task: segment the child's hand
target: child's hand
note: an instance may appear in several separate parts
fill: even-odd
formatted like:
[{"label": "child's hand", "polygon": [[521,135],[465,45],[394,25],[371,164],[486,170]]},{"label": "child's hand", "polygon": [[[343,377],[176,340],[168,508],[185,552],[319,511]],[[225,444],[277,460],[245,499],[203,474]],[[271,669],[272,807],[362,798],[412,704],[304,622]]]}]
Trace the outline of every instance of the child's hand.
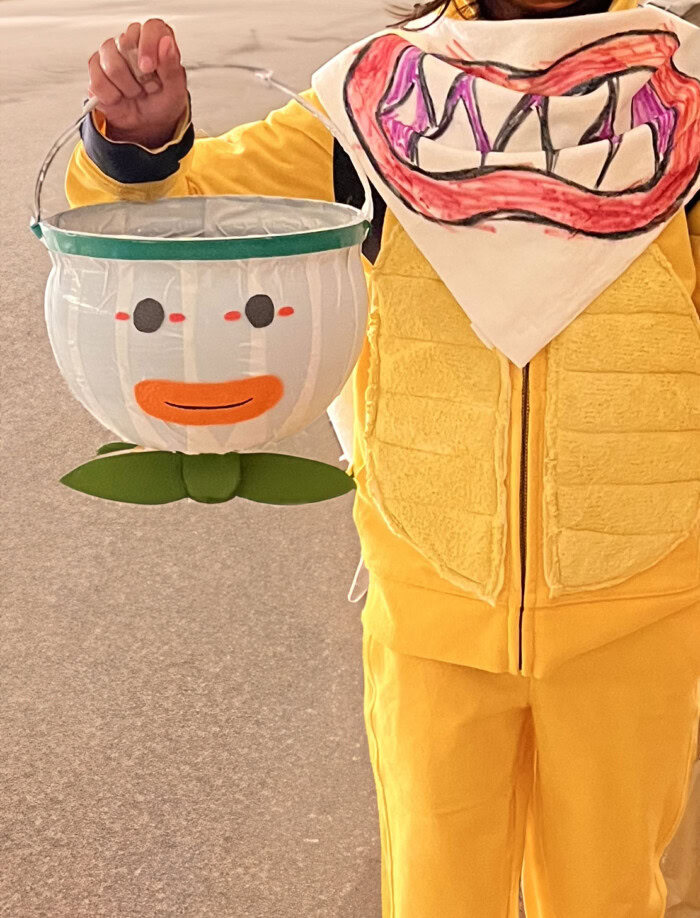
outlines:
[{"label": "child's hand", "polygon": [[[98,108],[106,117],[108,137],[113,140],[137,143],[149,148],[157,148],[171,140],[177,124],[188,104],[186,74],[180,60],[180,54],[172,28],[160,19],[150,19],[142,25],[137,22],[130,24],[126,31],[119,36],[119,49],[114,38],[108,38],[88,60],[89,82],[88,95],[99,99]],[[137,80],[129,64],[130,59],[142,73]]]}]

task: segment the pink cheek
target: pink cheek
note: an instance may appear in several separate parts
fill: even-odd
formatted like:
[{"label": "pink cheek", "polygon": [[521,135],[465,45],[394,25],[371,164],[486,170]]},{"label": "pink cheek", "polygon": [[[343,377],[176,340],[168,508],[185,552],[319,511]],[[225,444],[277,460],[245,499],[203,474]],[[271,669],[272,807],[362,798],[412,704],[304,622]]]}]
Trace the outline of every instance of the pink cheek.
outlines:
[{"label": "pink cheek", "polygon": [[241,317],[241,313],[238,311],[228,311],[224,316],[225,320],[230,321],[238,321]]},{"label": "pink cheek", "polygon": [[181,322],[185,320],[185,315],[180,313],[173,313],[169,315],[170,322]]},{"label": "pink cheek", "polygon": [[294,314],[294,308],[287,306],[281,308],[278,312],[278,316],[289,316]]},{"label": "pink cheek", "polygon": [[131,317],[128,313],[122,312],[117,312],[115,315],[115,319],[120,320],[127,320]]}]

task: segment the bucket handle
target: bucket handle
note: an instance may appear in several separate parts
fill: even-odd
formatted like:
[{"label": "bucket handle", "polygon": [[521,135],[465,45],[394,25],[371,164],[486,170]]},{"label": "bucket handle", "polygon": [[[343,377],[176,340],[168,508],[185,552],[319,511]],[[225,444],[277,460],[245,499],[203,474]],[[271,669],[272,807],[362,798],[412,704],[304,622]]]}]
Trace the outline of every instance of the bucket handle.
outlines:
[{"label": "bucket handle", "polygon": [[[364,192],[364,202],[360,214],[369,226],[373,215],[373,203],[369,180],[354,151],[353,147],[334,124],[322,113],[291,88],[274,78],[270,69],[239,64],[232,64],[228,68],[239,69],[252,73],[269,86],[276,88],[295,100],[305,109],[323,123],[327,129],[339,143],[350,159],[359,176]],[[98,98],[94,96],[86,102],[79,117],[66,128],[53,143],[40,168],[35,185],[34,202],[34,215],[30,222],[30,228],[40,240],[43,234],[41,227],[41,197],[43,186],[48,170],[57,154],[79,128],[82,122],[99,104]]]},{"label": "bucket handle", "polygon": [[371,225],[373,214],[373,202],[371,188],[367,174],[358,159],[355,151],[359,146],[348,141],[339,128],[331,122],[329,118],[291,88],[275,78],[271,70],[264,68],[258,68],[246,65],[235,64],[229,66],[235,69],[240,69],[252,72],[261,80],[268,85],[276,88],[298,102],[301,106],[320,121],[338,142],[351,161],[357,173],[363,188],[364,198],[363,206],[360,212],[363,218]]}]

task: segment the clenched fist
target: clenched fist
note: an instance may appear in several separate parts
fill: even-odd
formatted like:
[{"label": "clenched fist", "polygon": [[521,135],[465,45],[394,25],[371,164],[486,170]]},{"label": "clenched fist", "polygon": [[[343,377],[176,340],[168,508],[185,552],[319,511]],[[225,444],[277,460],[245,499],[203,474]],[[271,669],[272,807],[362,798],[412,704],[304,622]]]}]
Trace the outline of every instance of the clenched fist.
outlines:
[{"label": "clenched fist", "polygon": [[[106,117],[108,137],[113,140],[137,143],[149,148],[157,148],[171,140],[178,122],[186,110],[188,102],[186,73],[181,63],[180,54],[172,28],[160,19],[150,19],[143,24],[133,22],[119,37],[118,44],[114,38],[107,39],[90,58],[88,63],[89,77],[88,95],[99,99],[98,108]],[[129,64],[130,59],[137,62],[137,67],[144,74],[137,79]]]}]

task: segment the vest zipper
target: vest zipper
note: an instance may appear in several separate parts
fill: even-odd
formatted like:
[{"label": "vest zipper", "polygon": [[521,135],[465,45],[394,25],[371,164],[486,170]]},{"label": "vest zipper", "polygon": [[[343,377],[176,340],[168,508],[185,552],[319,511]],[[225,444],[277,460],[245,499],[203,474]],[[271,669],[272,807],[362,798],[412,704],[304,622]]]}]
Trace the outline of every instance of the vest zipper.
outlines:
[{"label": "vest zipper", "polygon": [[519,505],[521,574],[521,600],[519,622],[519,658],[518,669],[522,672],[522,626],[525,596],[526,562],[527,501],[528,434],[529,414],[529,362],[522,370],[522,420]]}]

